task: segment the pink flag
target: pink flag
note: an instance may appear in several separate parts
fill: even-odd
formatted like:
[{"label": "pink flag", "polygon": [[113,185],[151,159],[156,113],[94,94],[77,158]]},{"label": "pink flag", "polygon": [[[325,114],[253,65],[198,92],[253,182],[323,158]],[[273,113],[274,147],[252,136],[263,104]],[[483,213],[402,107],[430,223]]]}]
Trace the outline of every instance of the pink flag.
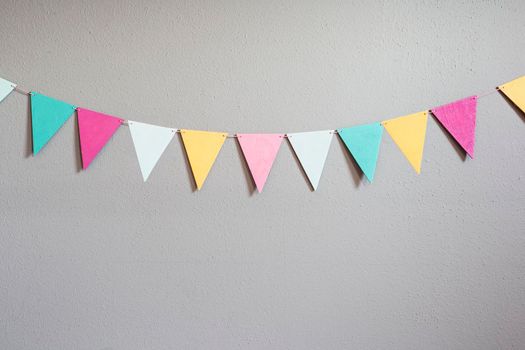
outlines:
[{"label": "pink flag", "polygon": [[123,121],[122,119],[85,109],[79,107],[77,111],[82,163],[83,169],[87,169],[89,165],[92,161],[105,145],[116,131]]},{"label": "pink flag", "polygon": [[438,120],[447,130],[467,153],[473,159],[475,139],[476,111],[477,103],[477,96],[472,96],[432,109],[431,112],[435,115]]},{"label": "pink flag", "polygon": [[259,193],[262,192],[264,186],[284,136],[283,134],[237,134],[237,138],[238,140]]}]

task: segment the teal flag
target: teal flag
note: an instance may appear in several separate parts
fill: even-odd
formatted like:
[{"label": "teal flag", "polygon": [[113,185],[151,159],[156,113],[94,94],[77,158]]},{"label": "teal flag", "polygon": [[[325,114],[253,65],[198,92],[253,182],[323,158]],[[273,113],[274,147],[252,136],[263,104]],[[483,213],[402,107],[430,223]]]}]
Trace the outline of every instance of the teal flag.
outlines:
[{"label": "teal flag", "polygon": [[35,92],[31,92],[31,109],[32,127],[33,149],[33,153],[36,154],[41,150],[73,113],[75,111],[76,107],[72,105],[46,96]]},{"label": "teal flag", "polygon": [[369,181],[372,182],[374,177],[383,130],[382,126],[379,122],[370,124],[353,127],[340,129],[338,131],[339,135],[363,172]]}]

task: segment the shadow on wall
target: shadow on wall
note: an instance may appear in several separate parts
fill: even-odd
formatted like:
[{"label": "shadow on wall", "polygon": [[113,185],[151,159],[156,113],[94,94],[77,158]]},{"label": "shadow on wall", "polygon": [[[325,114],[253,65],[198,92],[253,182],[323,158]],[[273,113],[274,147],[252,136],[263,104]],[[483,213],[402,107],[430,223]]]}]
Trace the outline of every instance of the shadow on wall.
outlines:
[{"label": "shadow on wall", "polygon": [[434,116],[430,111],[429,115],[433,117],[431,118],[438,126],[446,137],[449,142],[452,146],[455,151],[462,161],[465,162],[467,159],[467,153],[463,149],[461,146],[454,138],[439,121],[436,120]]},{"label": "shadow on wall", "polygon": [[80,145],[80,132],[78,124],[77,111],[75,111],[74,116],[74,129],[74,142],[75,144],[73,149],[74,151],[75,162],[76,166],[77,172],[78,173],[82,171],[82,161]]},{"label": "shadow on wall", "polygon": [[196,192],[197,188],[193,175],[189,161],[184,145],[181,134],[179,132],[178,135],[177,139],[179,143],[179,148],[182,152],[183,154],[183,158],[185,162],[185,167],[187,171],[187,174],[188,178],[191,188],[192,192]]},{"label": "shadow on wall", "polygon": [[514,111],[514,112],[520,116],[523,122],[525,122],[525,112],[524,112],[511,100],[502,92],[499,89],[498,91],[499,93],[510,106]]},{"label": "shadow on wall", "polygon": [[354,182],[354,187],[357,189],[363,180],[364,174],[344,143],[339,136],[336,137],[339,147],[344,155],[346,162],[351,174],[351,176]]},{"label": "shadow on wall", "polygon": [[251,197],[255,194],[256,187],[250,172],[248,165],[241,147],[237,139],[236,140],[235,145],[238,155],[238,156],[241,160],[241,165],[244,175],[248,189],[248,192]]},{"label": "shadow on wall", "polygon": [[26,133],[25,152],[25,157],[28,158],[32,155],[32,147],[33,149],[32,140],[32,132],[31,111],[31,100],[29,97],[27,100],[27,129]]}]

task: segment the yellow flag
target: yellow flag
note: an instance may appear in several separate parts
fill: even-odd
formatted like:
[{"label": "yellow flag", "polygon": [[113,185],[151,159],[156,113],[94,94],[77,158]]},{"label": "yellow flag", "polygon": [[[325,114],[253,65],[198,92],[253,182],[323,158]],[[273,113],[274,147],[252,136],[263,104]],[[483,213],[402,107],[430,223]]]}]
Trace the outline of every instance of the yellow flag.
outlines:
[{"label": "yellow flag", "polygon": [[498,87],[500,91],[501,91],[520,109],[525,113],[525,75],[512,81],[506,83]]},{"label": "yellow flag", "polygon": [[420,173],[425,139],[428,115],[428,111],[425,111],[417,113],[384,121],[381,123],[418,174]]},{"label": "yellow flag", "polygon": [[200,190],[210,170],[213,165],[218,154],[224,143],[228,133],[220,132],[212,132],[193,130],[180,130],[184,145],[196,184],[198,190]]}]

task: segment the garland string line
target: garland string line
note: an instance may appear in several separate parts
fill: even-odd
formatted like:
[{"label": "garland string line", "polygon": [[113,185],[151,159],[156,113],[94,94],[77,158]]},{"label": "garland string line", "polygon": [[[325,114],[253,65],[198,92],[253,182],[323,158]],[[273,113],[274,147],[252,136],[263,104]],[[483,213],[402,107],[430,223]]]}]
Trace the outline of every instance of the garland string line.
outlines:
[{"label": "garland string line", "polygon": [[498,93],[510,100],[516,107],[525,113],[525,75],[484,92],[441,105],[425,109],[418,112],[360,125],[352,125],[341,128],[287,133],[234,133],[166,127],[122,118],[91,110],[47,96],[36,91],[28,91],[7,80],[0,78],[0,102],[12,91],[28,96],[31,102],[32,154],[37,155],[66,121],[75,114],[78,125],[78,133],[83,170],[87,168],[121,125],[128,126],[143,179],[145,183],[176,132],[181,137],[197,190],[201,189],[226,139],[236,139],[239,145],[258,192],[262,191],[284,137],[288,142],[299,161],[313,192],[317,189],[334,133],[342,141],[369,182],[373,182],[383,133],[387,133],[403,154],[416,173],[420,175],[428,120],[429,116],[441,125],[470,158],[474,158],[477,100]]},{"label": "garland string line", "polygon": [[[491,95],[496,93],[500,91],[500,87],[497,87],[493,89],[492,90],[481,93],[477,95],[476,94],[477,98],[483,98]],[[16,92],[29,96],[31,95],[31,92],[18,87],[18,85],[11,85]],[[228,133],[226,137],[227,138],[237,138],[237,134],[230,134]],[[128,120],[127,119],[123,120],[122,125],[128,126]],[[337,129],[335,129],[331,131],[334,135],[339,133]],[[182,131],[180,129],[176,129],[176,132],[179,133]],[[287,138],[289,136],[285,133],[283,137]],[[427,112],[431,113],[430,109],[427,110]]]}]

